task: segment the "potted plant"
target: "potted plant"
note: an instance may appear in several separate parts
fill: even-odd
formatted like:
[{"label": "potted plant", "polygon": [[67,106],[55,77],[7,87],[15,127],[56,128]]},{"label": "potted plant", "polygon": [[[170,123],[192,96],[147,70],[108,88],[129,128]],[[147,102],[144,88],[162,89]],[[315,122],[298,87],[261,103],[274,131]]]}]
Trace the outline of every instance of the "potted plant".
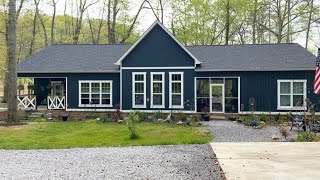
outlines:
[{"label": "potted plant", "polygon": [[51,84],[48,84],[46,87],[46,88],[49,92],[52,88]]},{"label": "potted plant", "polygon": [[69,116],[67,112],[64,112],[62,115],[62,119],[63,121],[67,121],[68,120],[68,116]]},{"label": "potted plant", "polygon": [[24,86],[25,85],[22,84],[18,85],[18,90],[24,90]]}]

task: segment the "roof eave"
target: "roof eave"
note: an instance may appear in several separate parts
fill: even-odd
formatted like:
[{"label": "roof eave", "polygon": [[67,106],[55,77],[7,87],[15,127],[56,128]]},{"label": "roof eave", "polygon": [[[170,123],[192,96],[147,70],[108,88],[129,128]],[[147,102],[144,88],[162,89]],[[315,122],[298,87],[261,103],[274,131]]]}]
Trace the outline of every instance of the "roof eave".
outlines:
[{"label": "roof eave", "polygon": [[230,71],[228,72],[233,71],[312,71],[316,69],[314,68],[278,68],[274,69],[195,69],[196,72],[213,72]]}]

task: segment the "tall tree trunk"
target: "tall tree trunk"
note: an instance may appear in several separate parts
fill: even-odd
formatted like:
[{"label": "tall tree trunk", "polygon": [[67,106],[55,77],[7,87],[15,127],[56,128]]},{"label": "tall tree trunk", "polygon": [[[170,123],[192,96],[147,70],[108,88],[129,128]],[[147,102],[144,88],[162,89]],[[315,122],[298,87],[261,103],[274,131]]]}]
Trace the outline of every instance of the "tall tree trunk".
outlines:
[{"label": "tall tree trunk", "polygon": [[40,0],[38,2],[35,0],[36,7],[36,11],[37,17],[39,20],[43,30],[44,36],[44,40],[45,46],[48,46],[48,38],[46,28],[42,18],[39,11],[39,6],[38,8],[40,1]]},{"label": "tall tree trunk", "polygon": [[36,33],[37,18],[38,4],[36,4],[40,2],[40,0],[37,2],[35,1],[37,0],[33,1],[35,2],[36,9],[35,10],[33,22],[32,38],[30,44],[29,51],[29,55],[30,57],[33,53],[34,48],[34,44]]},{"label": "tall tree trunk", "polygon": [[311,22],[311,20],[313,12],[313,0],[311,0],[310,5],[310,10],[308,20],[307,28],[306,37],[306,42],[305,47],[307,50],[308,46],[309,37]]},{"label": "tall tree trunk", "polygon": [[7,123],[9,124],[13,124],[11,123],[17,124],[19,123],[19,119],[17,117],[17,84],[16,63],[16,0],[9,0],[9,6],[8,27],[8,76],[9,74],[8,79],[10,83],[8,85],[8,116]]},{"label": "tall tree trunk", "polygon": [[51,44],[54,44],[54,30],[55,24],[56,10],[56,6],[57,2],[54,0],[52,0],[53,6],[53,13],[51,25]]},{"label": "tall tree trunk", "polygon": [[[8,69],[5,73],[4,88],[4,96],[3,101],[6,102],[8,101],[8,93],[9,89],[8,89],[10,81],[9,83],[9,76]],[[5,34],[6,44],[8,48],[8,20],[8,15],[5,10],[5,14],[7,18],[5,20],[6,28],[5,26],[6,31]],[[26,0],[21,0],[18,8],[16,14],[16,21],[17,21],[20,14],[22,8],[25,1]],[[9,62],[9,61],[8,58],[6,63],[8,66]]]},{"label": "tall tree trunk", "polygon": [[226,22],[225,27],[226,25],[225,30],[226,28],[225,35],[225,43],[227,46],[229,41],[230,21],[230,0],[227,0],[226,9],[227,12],[225,13],[227,13],[226,18]]},{"label": "tall tree trunk", "polygon": [[287,38],[286,42],[289,43],[290,41],[290,36],[291,38],[290,31],[290,25],[291,11],[291,4],[290,0],[287,0],[287,10],[288,8],[287,12],[288,10],[287,21]]},{"label": "tall tree trunk", "polygon": [[257,5],[258,1],[257,3],[258,0],[255,0],[254,3],[253,19],[252,26],[252,43],[255,44],[256,44],[256,30],[257,14]]},{"label": "tall tree trunk", "polygon": [[[115,31],[116,22],[118,10],[117,8],[118,4],[118,0],[108,0],[108,14],[107,19],[108,37],[108,43],[111,44],[116,44]],[[111,8],[112,10],[112,20],[111,17]],[[113,3],[110,2],[112,1]]]}]

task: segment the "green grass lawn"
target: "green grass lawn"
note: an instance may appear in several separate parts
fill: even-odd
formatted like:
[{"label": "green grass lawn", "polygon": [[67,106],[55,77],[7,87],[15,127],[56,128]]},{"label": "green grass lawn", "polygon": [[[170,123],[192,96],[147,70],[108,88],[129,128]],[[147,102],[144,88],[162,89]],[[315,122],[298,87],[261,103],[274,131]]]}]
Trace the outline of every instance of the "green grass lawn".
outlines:
[{"label": "green grass lawn", "polygon": [[205,127],[199,127],[179,126],[172,124],[163,124],[141,123],[137,125],[139,137],[138,139],[131,140],[129,137],[129,132],[126,124],[104,123],[96,123],[96,121],[90,121],[72,122],[29,122],[23,125],[7,127],[0,126],[0,149],[54,149],[82,147],[102,147],[117,146],[158,145],[181,144],[201,144],[209,142],[213,139],[210,134],[206,133]]}]

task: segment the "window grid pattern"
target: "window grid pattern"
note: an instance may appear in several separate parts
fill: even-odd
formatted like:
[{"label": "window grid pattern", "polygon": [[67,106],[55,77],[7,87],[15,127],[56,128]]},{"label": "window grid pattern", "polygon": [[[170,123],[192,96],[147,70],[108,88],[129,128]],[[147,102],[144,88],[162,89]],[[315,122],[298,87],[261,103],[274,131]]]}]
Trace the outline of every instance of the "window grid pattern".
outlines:
[{"label": "window grid pattern", "polygon": [[133,89],[133,98],[132,100],[133,104],[133,108],[146,108],[146,73],[144,72],[140,73],[138,72],[134,72],[132,73]]},{"label": "window grid pattern", "polygon": [[79,81],[80,90],[79,95],[80,93],[79,102],[79,106],[94,106],[111,107],[112,105],[112,81]]},{"label": "window grid pattern", "polygon": [[305,102],[306,96],[306,80],[278,80],[278,109],[298,109],[305,108],[306,106]]},{"label": "window grid pattern", "polygon": [[165,107],[164,96],[164,73],[162,72],[151,72],[151,93],[152,97],[151,98],[151,107],[154,108],[163,108]]},{"label": "window grid pattern", "polygon": [[181,72],[171,72],[169,73],[170,83],[170,108],[183,108],[183,73]]}]

